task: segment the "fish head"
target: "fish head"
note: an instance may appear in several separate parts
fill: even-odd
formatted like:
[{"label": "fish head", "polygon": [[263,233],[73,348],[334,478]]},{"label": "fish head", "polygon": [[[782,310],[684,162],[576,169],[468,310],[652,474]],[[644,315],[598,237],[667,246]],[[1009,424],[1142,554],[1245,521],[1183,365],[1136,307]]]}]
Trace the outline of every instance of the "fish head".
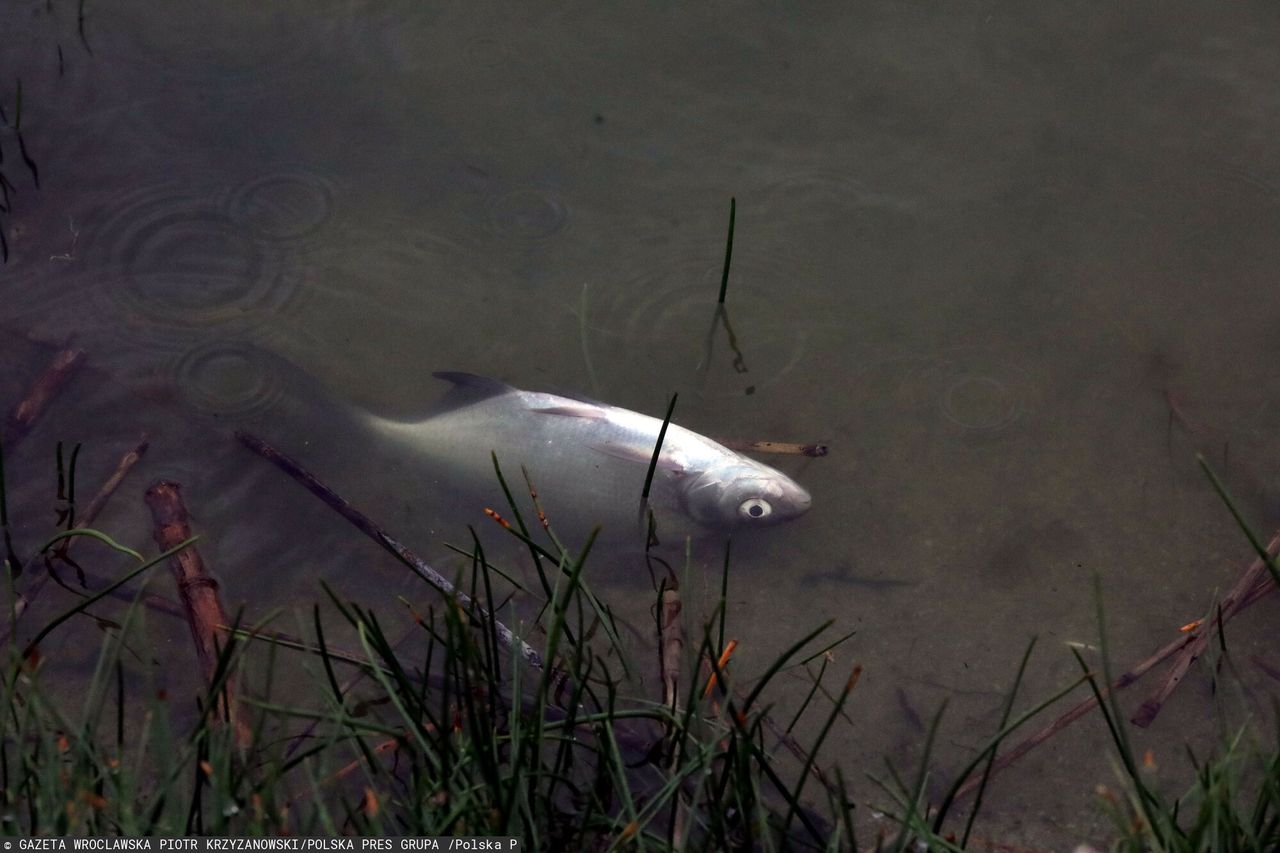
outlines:
[{"label": "fish head", "polygon": [[811,504],[811,496],[806,490],[785,474],[770,467],[740,456],[737,460],[710,468],[692,479],[683,491],[682,497],[685,509],[694,519],[708,526],[725,527],[753,527],[774,525],[797,517],[807,511]]}]

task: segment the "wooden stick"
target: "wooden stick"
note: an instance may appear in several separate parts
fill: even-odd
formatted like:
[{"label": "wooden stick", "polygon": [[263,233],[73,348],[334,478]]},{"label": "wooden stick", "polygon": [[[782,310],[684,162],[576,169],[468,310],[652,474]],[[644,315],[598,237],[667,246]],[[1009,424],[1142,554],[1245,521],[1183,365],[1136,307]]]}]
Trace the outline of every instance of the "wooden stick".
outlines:
[{"label": "wooden stick", "polygon": [[296,461],[259,438],[245,431],[237,431],[236,436],[244,445],[275,465],[302,485],[385,549],[397,557],[443,593],[459,602],[466,611],[478,613],[490,625],[501,642],[510,650],[519,654],[527,664],[540,671],[546,667],[540,655],[485,608],[471,599],[467,594],[457,589],[443,576],[340,496],[299,465]]},{"label": "wooden stick", "polygon": [[[197,549],[187,547],[169,559],[170,564],[195,645],[198,658],[206,683],[213,684],[220,656],[219,627],[230,623],[219,597],[217,581],[208,574]],[[178,483],[161,480],[152,485],[144,494],[155,523],[155,539],[161,550],[168,550],[191,538],[188,512],[182,499]],[[223,687],[219,700],[220,708],[236,728],[242,744],[248,742],[249,732],[237,712],[232,685],[229,679]],[[216,719],[224,719],[221,713]]]},{"label": "wooden stick", "polygon": [[22,439],[61,389],[84,358],[83,351],[75,349],[63,349],[56,354],[44,371],[31,386],[22,401],[10,412],[0,433],[0,444],[9,447]]},{"label": "wooden stick", "polygon": [[[808,763],[811,775],[833,796],[838,796],[837,788],[827,777],[816,760],[811,760],[805,748],[766,712],[762,712],[761,719],[784,747],[803,765]],[[745,697],[735,687],[735,695],[741,702],[745,701]],[[861,666],[857,670],[860,675]],[[853,679],[856,683],[856,674]]]},{"label": "wooden stick", "polygon": [[[148,446],[148,437],[144,434],[140,439],[138,444],[123,456],[114,471],[87,506],[72,529],[83,529],[91,525],[124,479],[144,454]],[[14,605],[13,618],[0,644],[11,639],[16,629],[16,623],[49,580],[49,576],[47,572],[38,576],[32,583],[29,589],[18,595]],[[38,555],[27,561],[20,574],[26,574],[35,567]],[[68,539],[65,543],[65,547],[68,552],[76,540]]]},{"label": "wooden stick", "polygon": [[[1224,623],[1241,610],[1264,579],[1269,582],[1270,578],[1265,561],[1259,556],[1250,565],[1222,601],[1216,613],[1192,635],[1191,640],[1182,647],[1164,680],[1142,704],[1132,718],[1133,724],[1145,728],[1151,724],[1172,692],[1183,679],[1193,663],[1201,654],[1210,637],[1216,634],[1220,624],[1219,620]],[[1280,549],[1280,532],[1267,544],[1266,551],[1273,559]]]},{"label": "wooden stick", "polygon": [[1276,590],[1275,582],[1268,572],[1258,582],[1246,595],[1239,609],[1243,610]]},{"label": "wooden stick", "polygon": [[[1181,635],[1117,678],[1113,684],[1100,692],[1104,699],[1111,691],[1123,689],[1134,683],[1154,667],[1180,651],[1186,654],[1193,643],[1199,642],[1202,649],[1204,640],[1211,635],[1215,620],[1208,629],[1202,624],[1196,632]],[[1020,743],[1010,751],[999,756],[993,764],[991,771],[992,776],[1018,760],[1029,751],[1096,707],[1098,703],[1096,697],[1090,696],[1062,715],[1048,726]],[[1235,615],[1275,590],[1274,582],[1264,568],[1264,574],[1244,595],[1231,615]],[[980,783],[979,777],[973,777],[958,790],[957,797],[962,797],[974,791]],[[1221,611],[1224,619],[1230,618],[1224,606]]]},{"label": "wooden stick", "polygon": [[[1091,695],[1063,714],[1043,729],[1025,739],[1012,749],[998,756],[991,766],[990,778],[1018,760],[1028,752],[1098,706],[1098,698]],[[1109,686],[1099,691],[1104,699],[1113,691],[1122,689],[1137,681],[1151,669],[1177,652],[1194,639],[1194,635],[1183,635],[1172,641],[1144,660],[1121,675]],[[957,792],[957,800],[971,793],[981,784],[981,775],[977,771]]]},{"label": "wooden stick", "polygon": [[1273,679],[1280,681],[1280,668],[1257,655],[1250,655],[1249,660],[1259,667],[1262,671]]},{"label": "wooden stick", "polygon": [[741,451],[753,451],[763,453],[791,455],[802,455],[815,458],[828,455],[829,447],[825,444],[807,444],[767,441],[751,441],[734,439],[716,438],[717,442],[730,449]]}]

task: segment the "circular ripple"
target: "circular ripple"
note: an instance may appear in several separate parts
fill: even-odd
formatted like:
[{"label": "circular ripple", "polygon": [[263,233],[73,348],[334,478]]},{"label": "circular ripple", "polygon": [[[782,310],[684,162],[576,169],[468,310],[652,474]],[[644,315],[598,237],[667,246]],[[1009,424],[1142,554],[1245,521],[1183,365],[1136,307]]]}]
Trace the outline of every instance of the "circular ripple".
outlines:
[{"label": "circular ripple", "polygon": [[547,239],[561,230],[568,220],[568,212],[564,204],[554,193],[534,188],[523,188],[492,197],[487,201],[488,222],[495,233],[504,238],[521,242],[535,242]]},{"label": "circular ripple", "polygon": [[1030,373],[989,353],[964,351],[944,354],[911,373],[898,392],[905,402],[923,411],[933,410],[948,423],[965,431],[981,433],[997,432],[1006,429],[1024,417],[1038,403],[1038,391]]},{"label": "circular ripple", "polygon": [[103,219],[86,222],[82,233],[91,237],[84,247],[87,267],[104,271],[98,283],[98,302],[129,337],[157,343],[190,345],[190,335],[207,331],[231,334],[278,319],[300,291],[302,273],[285,265],[278,253],[229,216],[219,205],[203,200],[213,194],[196,188],[161,185],[140,189],[127,196],[105,200],[98,213]]},{"label": "circular ripple", "polygon": [[271,305],[273,288],[281,280],[273,262],[260,250],[249,234],[215,211],[192,209],[167,213],[137,224],[122,248],[125,273],[109,292],[129,312],[140,318],[151,317],[160,322],[194,327],[214,325],[240,319],[258,305]]},{"label": "circular ripple", "polygon": [[893,196],[873,190],[847,172],[819,168],[793,171],[765,179],[757,191],[760,209],[772,215],[787,215],[791,218],[800,213],[827,218],[832,210],[841,210],[846,215],[855,214],[859,211],[892,211],[900,214],[912,211],[917,205],[912,198]]},{"label": "circular ripple", "polygon": [[242,186],[232,194],[228,207],[229,217],[260,240],[277,243],[296,243],[320,231],[333,215],[333,188],[324,178],[307,172],[284,172],[255,178]]},{"label": "circular ripple", "polygon": [[175,360],[170,371],[176,386],[201,410],[223,416],[245,417],[262,414],[275,408],[284,393],[281,378],[262,358],[254,357],[261,352],[251,344],[231,341],[219,341],[196,347],[184,353]]},{"label": "circular ripple", "polygon": [[493,173],[481,167],[469,167],[465,172],[457,174],[440,192],[440,201],[436,206],[419,210],[419,226],[435,240],[471,252],[478,258],[488,255],[512,252],[521,255],[558,239],[568,229],[571,219],[568,207],[554,191],[535,186],[523,186],[512,188]]}]

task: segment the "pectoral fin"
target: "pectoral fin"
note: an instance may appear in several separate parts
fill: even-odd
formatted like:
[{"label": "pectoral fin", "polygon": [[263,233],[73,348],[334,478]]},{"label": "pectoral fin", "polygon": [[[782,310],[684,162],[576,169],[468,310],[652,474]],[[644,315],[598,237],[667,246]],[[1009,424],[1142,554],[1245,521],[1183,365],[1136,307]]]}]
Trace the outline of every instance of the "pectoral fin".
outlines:
[{"label": "pectoral fin", "polygon": [[602,419],[607,417],[606,413],[599,407],[582,403],[571,403],[566,405],[542,408],[537,408],[530,410],[538,413],[592,419]]},{"label": "pectoral fin", "polygon": [[[629,462],[646,466],[650,463],[652,456],[652,448],[641,448],[633,446],[606,442],[589,445],[592,450]],[[667,454],[663,453],[658,458],[657,469],[671,473],[679,476],[685,474],[685,467],[679,461]]]}]

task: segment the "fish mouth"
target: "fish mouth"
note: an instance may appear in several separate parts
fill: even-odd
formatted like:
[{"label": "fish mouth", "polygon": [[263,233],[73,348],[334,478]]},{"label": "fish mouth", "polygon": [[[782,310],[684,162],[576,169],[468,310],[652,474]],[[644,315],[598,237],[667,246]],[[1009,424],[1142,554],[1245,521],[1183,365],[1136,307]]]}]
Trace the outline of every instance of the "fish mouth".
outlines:
[{"label": "fish mouth", "polygon": [[811,508],[812,502],[812,498],[809,492],[801,486],[794,485],[789,496],[792,509],[792,517],[798,516],[807,512]]}]

